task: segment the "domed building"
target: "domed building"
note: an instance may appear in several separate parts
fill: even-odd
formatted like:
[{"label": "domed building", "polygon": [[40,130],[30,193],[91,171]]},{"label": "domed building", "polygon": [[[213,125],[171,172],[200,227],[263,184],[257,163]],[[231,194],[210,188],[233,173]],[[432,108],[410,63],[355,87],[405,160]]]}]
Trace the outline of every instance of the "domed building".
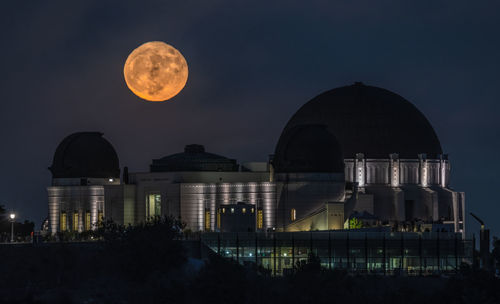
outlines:
[{"label": "domed building", "polygon": [[[278,142],[273,160],[274,172],[274,178],[277,194],[277,227],[286,230],[321,229],[319,230],[338,229],[343,228],[343,218],[332,219],[321,215],[321,220],[307,221],[305,223],[303,219],[313,214],[324,214],[325,206],[334,208],[331,203],[337,202],[336,208],[340,208],[343,215],[343,203],[345,191],[344,161],[341,147],[335,136],[329,132],[326,125],[308,124],[294,126],[281,136]],[[292,224],[294,228],[288,226]]]},{"label": "domed building", "polygon": [[[130,172],[125,167],[121,180],[118,154],[100,132],[79,132],[66,137],[57,147],[50,170],[52,174],[52,186],[48,187],[49,213],[49,226],[53,233],[64,230],[82,231],[92,229],[103,219],[111,219],[120,224],[134,224],[146,221],[152,217],[168,215],[180,218],[192,231],[231,231],[222,223],[254,223],[257,231],[276,230],[280,231],[333,230],[348,228],[352,217],[365,218],[372,225],[401,230],[418,225],[432,229],[437,226],[459,232],[464,232],[465,197],[463,192],[456,192],[449,187],[450,163],[431,124],[415,106],[401,96],[381,88],[356,83],[322,93],[303,105],[290,119],[277,142],[274,153],[268,162],[239,163],[233,159],[206,151],[204,145],[188,144],[182,152],[153,159],[148,172]],[[246,224],[238,230],[247,229],[250,225]]]},{"label": "domed building", "polygon": [[94,178],[119,178],[120,173],[118,156],[111,144],[101,136],[104,134],[97,132],[79,132],[67,136],[59,145],[56,150],[53,160],[53,165],[49,168],[54,179],[87,177]]},{"label": "domed building", "polygon": [[105,214],[115,217],[121,222],[130,220],[133,206],[129,204],[122,204],[125,188],[121,186],[119,160],[116,152],[111,144],[104,138],[102,133],[96,132],[77,132],[66,137],[57,147],[52,164],[49,168],[52,174],[52,186],[48,188],[49,226],[52,232],[69,230],[78,231],[90,230],[96,227],[98,222],[103,219]]},{"label": "domed building", "polygon": [[[248,163],[240,166],[235,160],[205,151],[204,146],[195,144],[187,145],[184,151],[153,160],[149,172],[137,172],[129,173],[125,166],[121,181],[118,157],[111,144],[98,132],[79,132],[68,136],[57,146],[52,166],[48,168],[52,173],[52,186],[48,187],[49,213],[49,226],[52,233],[63,231],[83,231],[95,229],[102,220],[109,219],[119,224],[136,224],[157,216],[175,216],[187,224],[187,229],[198,231],[216,230],[225,231],[228,227],[223,227],[225,206],[245,204],[251,206],[245,214],[234,214],[233,218],[237,222],[252,219],[256,221],[255,229],[264,230],[274,227],[275,207],[275,186],[270,181],[269,167],[267,163]],[[234,208],[227,208],[227,213],[235,213]]]},{"label": "domed building", "polygon": [[154,159],[150,167],[150,172],[165,172],[198,171],[238,171],[238,165],[236,160],[227,158],[216,154],[206,152],[203,145],[192,144],[191,145],[187,145],[182,153],[178,153],[164,157],[160,159]]},{"label": "domed building", "polygon": [[[297,148],[288,144],[298,128],[315,124],[321,124],[336,140],[320,148],[333,158],[343,155],[346,186],[344,215],[347,219],[353,212],[367,213],[377,218],[381,224],[391,224],[415,222],[424,223],[441,222],[452,224],[456,232],[462,230],[465,205],[463,193],[455,192],[449,188],[450,166],[447,155],[443,154],[440,142],[430,123],[418,109],[403,97],[384,89],[365,85],[358,82],[353,85],[341,87],[322,93],[305,104],[294,114],[285,127],[278,142],[274,163],[278,177],[282,176],[283,166],[287,161],[287,153],[304,153],[296,152]],[[317,152],[300,161],[313,164],[315,170],[304,169],[308,172],[323,173],[331,168],[331,160]],[[296,145],[306,150],[312,146],[308,143]],[[287,204],[280,198],[278,204]],[[309,211],[313,212],[317,206],[312,206]],[[319,160],[325,160],[324,165],[319,164]],[[298,171],[302,168],[295,168],[291,171]]]}]

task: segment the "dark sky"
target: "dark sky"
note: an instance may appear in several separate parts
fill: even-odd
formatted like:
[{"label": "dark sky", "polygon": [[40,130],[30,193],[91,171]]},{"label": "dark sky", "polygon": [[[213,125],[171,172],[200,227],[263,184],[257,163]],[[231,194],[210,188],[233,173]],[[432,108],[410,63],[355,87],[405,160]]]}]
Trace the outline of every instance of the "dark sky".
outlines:
[{"label": "dark sky", "polygon": [[[235,3],[240,1],[125,1],[88,0],[84,1],[3,1],[0,13],[1,49],[0,130],[0,203],[39,224],[47,214],[46,188],[50,183],[49,166],[58,143],[68,134],[78,131],[102,131],[118,152],[121,166],[128,165],[131,171],[146,171],[151,159],[182,151],[185,144],[203,143],[209,151],[243,161],[264,161],[273,150],[282,129],[293,113],[309,99],[326,90],[360,81],[396,92],[414,103],[430,120],[452,162],[452,187],[466,192],[467,208],[484,219],[496,235],[500,235],[500,203],[498,199],[500,132],[500,5],[498,1],[352,1],[246,1],[245,5]],[[128,54],[139,45],[150,40],[165,41],[180,50],[188,62],[190,74],[185,90],[169,102],[157,103],[144,102],[128,91],[122,75],[123,65]],[[469,231],[477,230],[478,226],[470,220]]]}]

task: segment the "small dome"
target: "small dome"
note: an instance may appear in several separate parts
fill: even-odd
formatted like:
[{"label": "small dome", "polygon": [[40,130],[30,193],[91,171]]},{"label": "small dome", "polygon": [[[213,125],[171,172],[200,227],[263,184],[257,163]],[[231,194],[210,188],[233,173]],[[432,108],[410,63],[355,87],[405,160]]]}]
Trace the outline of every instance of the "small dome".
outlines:
[{"label": "small dome", "polygon": [[119,160],[117,154],[113,147],[107,140],[102,137],[103,134],[98,132],[78,132],[68,136],[60,143],[55,152],[52,166],[48,168],[52,172],[53,178],[78,178],[82,177],[99,178],[120,178]]},{"label": "small dome", "polygon": [[150,167],[150,172],[170,172],[193,171],[238,171],[238,165],[236,160],[226,158],[226,157],[206,152],[203,145],[193,144],[185,146],[184,152],[171,155],[158,159],[154,159]]},{"label": "small dome", "polygon": [[381,88],[355,83],[355,84],[334,89],[320,94],[302,106],[290,119],[282,134],[287,134],[289,130],[299,125],[310,124],[322,124],[326,126],[329,132],[333,134],[340,144],[345,158],[355,158],[356,153],[364,153],[366,158],[388,158],[390,153],[398,153],[400,158],[417,159],[419,154],[426,153],[430,158],[442,153],[441,144],[432,126],[423,114],[412,104],[401,96]]},{"label": "small dome", "polygon": [[274,169],[277,173],[306,172],[317,172],[340,173],[344,173],[344,161],[342,153],[342,149],[335,137],[327,129],[325,125],[301,125],[290,129],[283,133],[277,145],[273,162]]}]

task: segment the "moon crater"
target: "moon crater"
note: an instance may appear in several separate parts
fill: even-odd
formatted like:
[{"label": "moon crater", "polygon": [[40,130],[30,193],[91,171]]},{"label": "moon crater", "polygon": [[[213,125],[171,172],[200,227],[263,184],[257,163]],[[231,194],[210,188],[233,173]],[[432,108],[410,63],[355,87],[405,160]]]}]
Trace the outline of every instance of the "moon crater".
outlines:
[{"label": "moon crater", "polygon": [[187,81],[188,75],[188,68],[186,60],[180,52],[172,46],[160,41],[151,41],[143,44],[131,52],[125,63],[124,70],[124,75],[126,83],[130,90],[140,98],[150,101],[164,101],[172,98],[178,94],[184,87]]}]

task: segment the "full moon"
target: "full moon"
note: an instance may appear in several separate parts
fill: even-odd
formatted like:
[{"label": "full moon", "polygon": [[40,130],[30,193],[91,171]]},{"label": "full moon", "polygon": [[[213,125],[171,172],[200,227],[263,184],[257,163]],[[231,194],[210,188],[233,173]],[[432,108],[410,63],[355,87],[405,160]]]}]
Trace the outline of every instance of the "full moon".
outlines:
[{"label": "full moon", "polygon": [[134,94],[143,99],[150,101],[164,101],[172,98],[178,94],[184,87],[187,81],[188,75],[188,68],[186,60],[180,52],[172,46],[160,41],[152,41],[141,45],[131,52],[126,61],[124,67],[124,76],[127,86]]}]

